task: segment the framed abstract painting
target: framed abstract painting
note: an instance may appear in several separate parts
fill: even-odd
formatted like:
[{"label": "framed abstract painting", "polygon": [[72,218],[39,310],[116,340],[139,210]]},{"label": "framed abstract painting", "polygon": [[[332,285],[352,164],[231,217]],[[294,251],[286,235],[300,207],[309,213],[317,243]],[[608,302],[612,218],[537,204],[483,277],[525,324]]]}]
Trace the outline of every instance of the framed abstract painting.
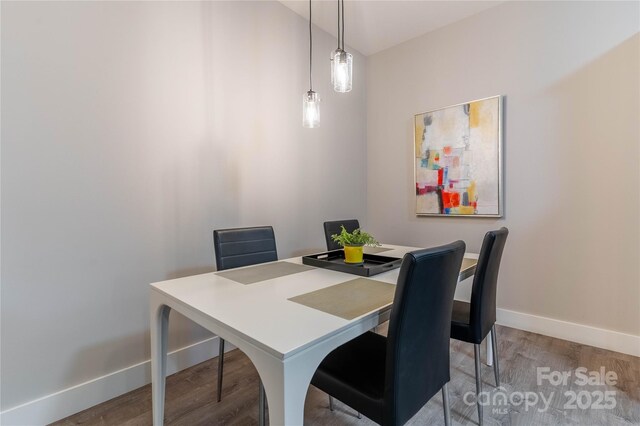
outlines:
[{"label": "framed abstract painting", "polygon": [[482,217],[501,217],[503,213],[502,188],[502,96],[494,96],[415,115],[414,123],[415,137],[414,143],[416,211],[417,216]]}]

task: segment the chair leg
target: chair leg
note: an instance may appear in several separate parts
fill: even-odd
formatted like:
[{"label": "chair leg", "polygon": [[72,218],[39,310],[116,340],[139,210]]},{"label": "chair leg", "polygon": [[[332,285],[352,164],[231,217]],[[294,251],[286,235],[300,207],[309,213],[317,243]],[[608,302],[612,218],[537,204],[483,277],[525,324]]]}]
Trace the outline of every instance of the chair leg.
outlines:
[{"label": "chair leg", "polygon": [[450,426],[451,422],[450,406],[448,388],[448,383],[445,383],[443,387],[442,386],[443,408],[444,414],[445,426]]},{"label": "chair leg", "polygon": [[[334,398],[330,395],[328,395],[329,399],[329,407],[330,411],[334,412]],[[357,418],[360,419],[362,418],[362,416],[360,412],[357,412]]]},{"label": "chair leg", "polygon": [[259,382],[259,417],[258,415],[259,421],[259,426],[265,426],[266,409],[265,405],[266,396],[263,384],[261,380]]},{"label": "chair leg", "polygon": [[220,402],[221,400],[222,384],[223,376],[224,358],[225,340],[219,337],[219,347],[218,368],[218,372],[217,395],[217,401]]},{"label": "chair leg", "polygon": [[475,371],[476,375],[476,385],[477,407],[479,419],[479,425],[483,425],[483,408],[480,402],[480,396],[482,392],[481,370],[480,357],[480,344],[474,344]]},{"label": "chair leg", "polygon": [[495,323],[492,327],[491,332],[493,353],[494,363],[493,365],[496,384],[498,388],[500,385],[499,370],[499,358],[497,348],[497,337]]}]

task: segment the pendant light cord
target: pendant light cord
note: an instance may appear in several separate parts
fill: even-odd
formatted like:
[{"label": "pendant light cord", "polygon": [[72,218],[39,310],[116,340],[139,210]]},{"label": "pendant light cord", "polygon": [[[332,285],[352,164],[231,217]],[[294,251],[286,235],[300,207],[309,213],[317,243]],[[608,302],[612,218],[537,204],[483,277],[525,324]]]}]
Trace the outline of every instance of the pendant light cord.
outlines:
[{"label": "pendant light cord", "polygon": [[312,91],[312,28],[311,24],[312,20],[312,13],[311,0],[309,0],[309,54],[309,61],[310,65],[309,69],[310,73],[309,72],[310,91]]},{"label": "pendant light cord", "polygon": [[340,31],[340,16],[341,18],[340,9],[340,0],[337,0],[337,12],[338,10],[337,17],[337,41],[338,43],[337,48],[339,49],[341,48],[341,44],[340,42],[341,38]]},{"label": "pendant light cord", "polygon": [[342,44],[342,50],[344,50],[344,0],[342,0],[342,34],[341,38]]}]

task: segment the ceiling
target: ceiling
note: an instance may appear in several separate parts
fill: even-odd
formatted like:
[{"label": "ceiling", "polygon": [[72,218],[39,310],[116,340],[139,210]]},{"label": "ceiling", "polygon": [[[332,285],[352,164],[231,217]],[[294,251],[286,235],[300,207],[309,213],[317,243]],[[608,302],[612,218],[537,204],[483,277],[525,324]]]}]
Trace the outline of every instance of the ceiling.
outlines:
[{"label": "ceiling", "polygon": [[[349,0],[344,2],[345,32],[345,44],[365,55],[370,55],[391,47],[436,29],[460,20],[502,3],[502,1],[441,1],[415,0],[411,1],[401,0]],[[337,0],[313,0],[312,7],[313,23],[335,37],[337,32]],[[278,0],[284,5],[308,20],[309,3],[305,0]]]}]

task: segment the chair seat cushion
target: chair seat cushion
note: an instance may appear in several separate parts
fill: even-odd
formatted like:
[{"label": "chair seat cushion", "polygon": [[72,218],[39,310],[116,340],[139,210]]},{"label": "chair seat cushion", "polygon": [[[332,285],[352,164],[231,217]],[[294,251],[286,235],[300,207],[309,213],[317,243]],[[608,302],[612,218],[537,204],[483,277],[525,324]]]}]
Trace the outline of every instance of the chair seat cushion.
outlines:
[{"label": "chair seat cushion", "polygon": [[472,334],[470,324],[470,303],[458,300],[454,300],[453,304],[451,328],[451,338],[471,343],[475,343],[472,338]]},{"label": "chair seat cushion", "polygon": [[382,418],[383,400],[385,380],[386,338],[375,333],[367,332],[332,351],[322,362],[312,379],[311,383],[318,388],[341,401],[349,401],[352,408],[360,412],[376,422],[380,422]]}]

